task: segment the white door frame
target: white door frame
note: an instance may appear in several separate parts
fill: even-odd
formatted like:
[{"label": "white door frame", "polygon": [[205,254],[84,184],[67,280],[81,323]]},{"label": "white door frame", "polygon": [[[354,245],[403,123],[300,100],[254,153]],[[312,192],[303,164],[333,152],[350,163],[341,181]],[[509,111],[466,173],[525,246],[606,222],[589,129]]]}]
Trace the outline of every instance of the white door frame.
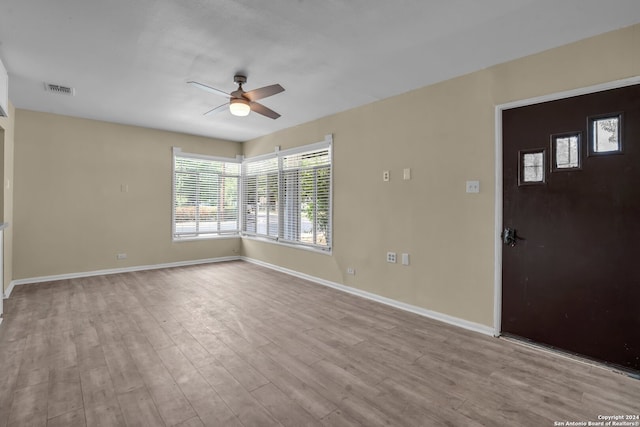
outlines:
[{"label": "white door frame", "polygon": [[500,237],[503,221],[503,151],[502,128],[502,111],[513,108],[536,104],[581,95],[628,86],[640,83],[640,76],[629,78],[561,92],[520,100],[498,105],[495,108],[495,211],[494,234],[495,238],[494,245],[494,336],[499,337],[501,333],[502,287],[502,251],[503,245]]}]

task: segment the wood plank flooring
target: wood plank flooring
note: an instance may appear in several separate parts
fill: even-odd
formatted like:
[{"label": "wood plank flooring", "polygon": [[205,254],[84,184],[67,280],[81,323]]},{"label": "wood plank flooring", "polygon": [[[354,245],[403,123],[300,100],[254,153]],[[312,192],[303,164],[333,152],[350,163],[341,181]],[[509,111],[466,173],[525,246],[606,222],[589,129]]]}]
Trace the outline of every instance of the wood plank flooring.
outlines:
[{"label": "wood plank flooring", "polygon": [[5,303],[5,321],[0,327],[0,427],[11,426],[317,426],[553,426],[555,421],[597,421],[597,415],[640,414],[640,381],[620,374],[503,340],[463,330],[241,261],[95,277],[19,286]]}]

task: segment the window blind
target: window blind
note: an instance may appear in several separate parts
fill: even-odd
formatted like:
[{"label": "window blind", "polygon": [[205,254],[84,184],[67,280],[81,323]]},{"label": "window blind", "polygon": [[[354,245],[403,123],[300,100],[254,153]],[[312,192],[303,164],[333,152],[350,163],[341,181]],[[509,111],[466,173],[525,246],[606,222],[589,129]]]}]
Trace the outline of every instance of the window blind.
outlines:
[{"label": "window blind", "polygon": [[241,167],[240,163],[184,153],[179,151],[174,152],[173,231],[173,239],[189,238],[238,233],[240,229],[238,204],[239,200],[240,176]]},{"label": "window blind", "polygon": [[332,169],[331,142],[327,142],[280,152],[254,159],[246,159],[243,163],[243,234],[268,238],[283,242],[314,247],[323,250],[331,250],[331,188]]},{"label": "window blind", "polygon": [[322,248],[330,248],[331,238],[330,234],[331,190],[331,158],[329,146],[325,149],[315,150],[282,156],[281,187],[280,203],[283,209],[282,241],[299,243]]},{"label": "window blind", "polygon": [[279,210],[278,197],[279,193],[278,176],[278,159],[274,156],[256,160],[248,160],[243,163],[243,196],[244,202],[243,231],[247,234],[272,238],[278,238],[279,222]]}]

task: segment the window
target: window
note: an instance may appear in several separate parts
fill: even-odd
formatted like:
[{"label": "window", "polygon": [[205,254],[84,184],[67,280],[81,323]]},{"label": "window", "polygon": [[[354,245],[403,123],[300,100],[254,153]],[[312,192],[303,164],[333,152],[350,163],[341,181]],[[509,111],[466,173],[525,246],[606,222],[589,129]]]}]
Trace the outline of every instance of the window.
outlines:
[{"label": "window", "polygon": [[265,237],[277,238],[279,233],[278,194],[279,183],[278,178],[278,159],[273,156],[269,158],[245,162],[243,166],[243,188],[244,202],[243,231],[248,234]]},{"label": "window", "polygon": [[281,178],[281,191],[280,202],[283,212],[283,223],[281,239],[286,241],[306,244],[325,248],[329,248],[330,239],[329,235],[331,195],[331,155],[328,148],[321,150],[315,150],[282,157]]},{"label": "window", "polygon": [[622,153],[622,142],[621,138],[622,118],[622,113],[594,116],[588,117],[589,147],[588,156]]},{"label": "window", "polygon": [[181,152],[180,149],[174,149],[173,184],[173,236],[174,240],[189,238],[210,237],[239,233],[239,206],[238,202],[240,182],[240,175],[241,163],[233,159],[223,159]]},{"label": "window", "polygon": [[551,149],[553,161],[551,170],[555,172],[576,169],[580,169],[581,165],[581,160],[580,156],[581,148],[581,133],[579,132],[556,134],[551,136]]},{"label": "window", "polygon": [[519,185],[540,184],[545,182],[544,163],[544,150],[540,149],[534,150],[526,150],[520,151],[519,158],[520,156],[519,165]]},{"label": "window", "polygon": [[331,179],[332,171],[331,148],[331,139],[329,135],[325,142],[246,160],[243,164],[243,234],[251,236],[265,237],[281,242],[306,246],[327,251],[331,249]]}]

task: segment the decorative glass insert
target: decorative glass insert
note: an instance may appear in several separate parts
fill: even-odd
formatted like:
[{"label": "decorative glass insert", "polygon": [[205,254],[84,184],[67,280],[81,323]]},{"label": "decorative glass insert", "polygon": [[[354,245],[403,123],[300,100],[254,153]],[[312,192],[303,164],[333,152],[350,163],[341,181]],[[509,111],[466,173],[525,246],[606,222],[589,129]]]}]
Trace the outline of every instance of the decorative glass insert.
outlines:
[{"label": "decorative glass insert", "polygon": [[588,121],[589,137],[589,155],[621,153],[622,149],[621,131],[622,127],[622,114],[618,113],[599,116],[589,117]]},{"label": "decorative glass insert", "polygon": [[519,185],[536,184],[545,183],[545,156],[544,149],[537,149],[533,150],[520,151],[519,172]]},{"label": "decorative glass insert", "polygon": [[580,151],[581,139],[581,135],[578,131],[574,133],[568,133],[553,135],[551,137],[551,145],[553,162],[552,167],[553,171],[576,169],[581,167]]}]

